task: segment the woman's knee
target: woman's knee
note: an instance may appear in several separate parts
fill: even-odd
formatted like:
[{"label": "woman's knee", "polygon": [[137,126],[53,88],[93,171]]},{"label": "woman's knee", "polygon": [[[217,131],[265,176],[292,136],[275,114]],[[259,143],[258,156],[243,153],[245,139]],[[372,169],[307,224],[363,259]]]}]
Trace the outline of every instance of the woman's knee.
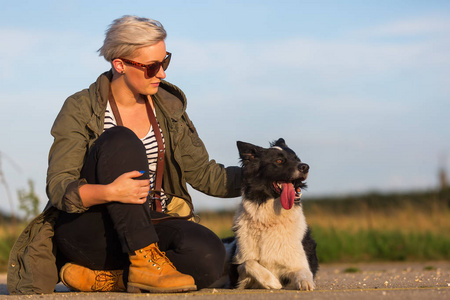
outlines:
[{"label": "woman's knee", "polygon": [[135,149],[135,147],[142,148],[143,146],[141,141],[133,131],[125,127],[121,126],[116,126],[106,130],[102,133],[96,143],[101,143],[102,145],[113,149],[122,148],[126,147],[127,148]]},{"label": "woman's knee", "polygon": [[110,183],[123,173],[135,170],[146,171],[140,179],[149,179],[148,168],[148,161],[145,147],[141,140],[136,136],[134,132],[127,128],[121,126],[117,126],[109,129],[101,134],[92,147],[82,169],[81,176],[86,179],[88,183],[97,184],[106,184]]}]

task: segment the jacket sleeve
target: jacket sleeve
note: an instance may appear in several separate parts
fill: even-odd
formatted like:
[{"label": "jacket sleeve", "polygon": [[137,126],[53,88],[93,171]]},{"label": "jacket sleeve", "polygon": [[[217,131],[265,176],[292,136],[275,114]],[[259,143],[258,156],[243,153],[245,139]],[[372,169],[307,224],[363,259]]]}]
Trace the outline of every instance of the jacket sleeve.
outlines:
[{"label": "jacket sleeve", "polygon": [[52,205],[61,210],[71,213],[80,213],[85,211],[89,208],[84,207],[79,192],[79,187],[86,183],[85,179],[80,179],[80,174],[87,151],[89,140],[89,134],[86,126],[87,122],[86,112],[78,97],[71,96],[67,99],[57,117],[51,130],[54,140],[49,153],[49,164],[47,172],[47,182],[46,191]]},{"label": "jacket sleeve", "polygon": [[240,196],[241,192],[241,188],[242,172],[240,167],[235,166],[225,167],[214,160],[210,160],[207,151],[196,130],[192,122],[185,113],[183,117],[187,126],[182,130],[184,133],[181,139],[182,159],[185,179],[193,188],[211,196],[227,198],[236,197]]}]

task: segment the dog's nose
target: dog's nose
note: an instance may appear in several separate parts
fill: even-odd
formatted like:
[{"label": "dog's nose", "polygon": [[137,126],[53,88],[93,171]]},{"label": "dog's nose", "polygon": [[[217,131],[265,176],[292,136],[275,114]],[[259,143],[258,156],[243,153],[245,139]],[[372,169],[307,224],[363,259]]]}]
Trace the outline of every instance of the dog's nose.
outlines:
[{"label": "dog's nose", "polygon": [[309,165],[305,163],[301,163],[299,166],[299,170],[303,173],[308,173],[309,169]]}]

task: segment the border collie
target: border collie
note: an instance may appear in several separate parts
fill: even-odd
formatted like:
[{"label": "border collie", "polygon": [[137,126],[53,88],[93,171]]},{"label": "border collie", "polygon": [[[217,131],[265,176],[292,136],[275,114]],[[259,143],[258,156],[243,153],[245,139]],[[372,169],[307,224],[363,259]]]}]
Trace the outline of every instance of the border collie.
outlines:
[{"label": "border collie", "polygon": [[313,290],[315,287],[314,278],[318,268],[318,260],[316,254],[316,243],[312,238],[303,213],[301,201],[301,189],[307,186],[304,182],[308,176],[309,166],[301,161],[294,152],[286,144],[284,139],[280,138],[267,149],[244,142],[237,141],[243,172],[242,200],[235,216],[233,227],[235,237],[224,241],[226,247],[229,263],[229,287],[243,289],[248,288]]}]

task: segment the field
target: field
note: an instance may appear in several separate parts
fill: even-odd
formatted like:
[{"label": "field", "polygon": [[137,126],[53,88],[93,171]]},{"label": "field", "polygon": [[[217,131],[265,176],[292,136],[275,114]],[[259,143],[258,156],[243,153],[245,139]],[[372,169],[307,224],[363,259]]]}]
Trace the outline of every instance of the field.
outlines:
[{"label": "field", "polygon": [[[403,194],[370,194],[338,198],[308,199],[306,192],[303,201],[303,208],[314,238],[318,244],[317,251],[320,263],[349,262],[401,261],[413,261],[450,260],[450,189],[442,191],[414,192]],[[233,235],[231,229],[235,211],[205,212],[198,212],[200,219],[200,223],[209,228],[222,238]],[[24,224],[11,225],[11,221],[3,218],[0,223],[0,272],[5,272],[10,250],[17,236],[24,227]]]},{"label": "field", "polygon": [[[372,194],[336,199],[311,199],[303,201],[304,212],[318,246],[317,250],[319,259],[321,263],[337,262],[405,261],[450,260],[450,192],[447,190],[439,192],[425,192],[405,194],[392,194],[388,195]],[[221,237],[232,236],[231,226],[234,212],[228,211],[221,212],[200,212],[201,223],[209,228]]]}]

